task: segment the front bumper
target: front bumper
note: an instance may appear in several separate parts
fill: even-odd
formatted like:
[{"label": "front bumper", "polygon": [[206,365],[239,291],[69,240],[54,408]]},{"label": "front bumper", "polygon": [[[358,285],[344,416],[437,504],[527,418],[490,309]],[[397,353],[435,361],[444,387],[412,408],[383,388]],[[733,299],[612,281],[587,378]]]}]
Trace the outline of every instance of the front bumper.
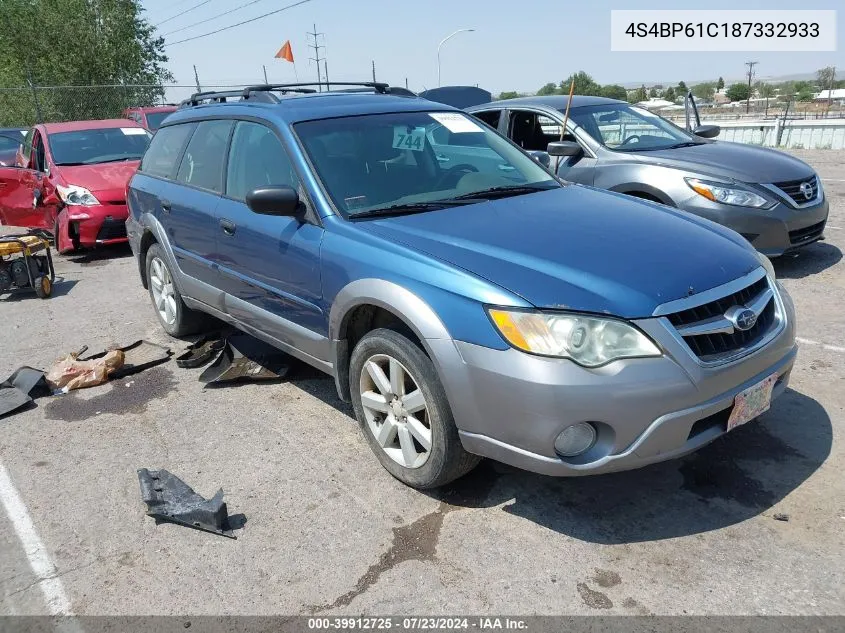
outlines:
[{"label": "front bumper", "polygon": [[779,201],[773,209],[765,210],[725,205],[709,201],[701,196],[697,195],[678,205],[680,209],[719,223],[741,234],[760,252],[770,257],[779,256],[822,239],[829,211],[829,206],[826,196],[822,196],[821,200],[811,206],[796,208],[783,201]]},{"label": "front bumper", "polygon": [[[736,394],[775,373],[778,378],[772,397],[780,395],[786,388],[797,351],[794,339],[794,309],[788,295],[782,291],[786,324],[774,339],[753,353],[734,362],[719,366],[706,366],[699,363],[683,342],[672,334],[661,319],[647,319],[635,322],[664,349],[664,357],[622,360],[597,369],[585,369],[568,360],[537,357],[512,349],[501,351],[457,341],[429,341],[444,383],[463,445],[470,452],[532,471],[555,476],[575,476],[631,469],[678,457],[700,448],[726,432],[726,425]],[[592,422],[598,427],[598,441],[587,453],[573,458],[562,458],[554,452],[554,439],[567,427],[578,422]],[[449,358],[450,348],[460,357],[458,363]]]},{"label": "front bumper", "polygon": [[122,243],[127,241],[125,221],[128,216],[128,211],[125,204],[105,204],[92,206],[68,206],[63,209],[59,217],[61,230],[76,244],[83,247],[91,247]]}]

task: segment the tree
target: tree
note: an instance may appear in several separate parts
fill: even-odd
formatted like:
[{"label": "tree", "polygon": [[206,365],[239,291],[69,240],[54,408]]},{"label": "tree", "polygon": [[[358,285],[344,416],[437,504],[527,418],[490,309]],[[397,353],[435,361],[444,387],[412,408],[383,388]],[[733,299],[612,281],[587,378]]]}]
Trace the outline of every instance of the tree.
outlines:
[{"label": "tree", "polygon": [[780,83],[779,90],[779,96],[780,100],[789,102],[793,101],[795,97],[796,91],[795,83],[790,81]]},{"label": "tree", "polygon": [[590,75],[583,71],[578,71],[560,82],[560,90],[561,94],[569,94],[571,83],[574,79],[575,84],[574,89],[574,94],[578,95],[601,96],[602,90],[600,85],[596,83]]},{"label": "tree", "polygon": [[664,91],[663,98],[668,101],[675,102],[677,97],[675,91],[674,87],[670,86]]},{"label": "tree", "polygon": [[649,90],[648,94],[648,98],[656,98],[658,97],[658,93],[657,88],[653,87]]},{"label": "tree", "polygon": [[732,101],[744,101],[748,99],[750,95],[750,91],[748,85],[744,83],[733,83],[726,91],[726,96]]},{"label": "tree", "polygon": [[775,96],[775,89],[773,85],[767,83],[761,82],[756,83],[756,90],[759,97],[766,99],[765,106],[766,110],[765,111],[766,117],[768,113],[769,99]]},{"label": "tree", "polygon": [[722,90],[725,86],[724,78],[720,76],[717,82],[716,86],[716,90],[718,91]]},{"label": "tree", "polygon": [[625,88],[619,85],[612,84],[603,86],[601,92],[601,96],[613,99],[622,100],[622,101],[627,100],[627,92]]},{"label": "tree", "polygon": [[[61,90],[39,91],[39,103],[43,119],[61,120],[119,116],[128,105],[152,105],[164,95],[162,83],[172,81],[174,76],[165,68],[164,40],[142,16],[143,9],[139,0],[2,0],[3,26],[0,30],[0,85],[25,87],[31,76],[33,84],[45,86],[121,86],[117,88],[86,88],[85,92]],[[16,108],[0,100],[0,125],[29,124],[35,116],[33,105],[19,100]],[[139,85],[152,87],[134,88]]]},{"label": "tree", "polygon": [[687,92],[688,92],[688,88],[684,81],[680,81],[679,80],[677,89],[678,93],[682,95],[682,96],[686,96]]},{"label": "tree", "polygon": [[714,98],[715,90],[715,85],[712,83],[706,82],[701,84],[698,84],[692,87],[692,91],[695,97],[701,100],[709,101]]},{"label": "tree", "polygon": [[536,94],[539,96],[545,96],[557,94],[558,92],[556,84],[552,83],[547,83],[538,90]]},{"label": "tree", "polygon": [[797,101],[804,102],[808,102],[813,100],[813,91],[806,87],[801,87],[803,88],[799,89],[795,97]]},{"label": "tree", "polygon": [[514,91],[504,91],[506,92],[501,92],[498,97],[499,100],[509,99],[516,98],[520,96],[518,92]]},{"label": "tree", "polygon": [[647,100],[647,92],[644,85],[632,92],[628,98],[629,103],[636,103]]}]

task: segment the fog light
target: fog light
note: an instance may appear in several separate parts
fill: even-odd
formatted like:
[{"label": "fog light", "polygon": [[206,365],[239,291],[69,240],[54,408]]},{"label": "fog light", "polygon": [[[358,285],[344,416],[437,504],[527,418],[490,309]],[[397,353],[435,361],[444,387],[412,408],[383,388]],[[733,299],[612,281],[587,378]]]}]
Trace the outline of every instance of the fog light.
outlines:
[{"label": "fog light", "polygon": [[554,446],[557,453],[565,457],[571,457],[579,455],[585,452],[591,448],[595,442],[596,438],[596,431],[592,424],[583,422],[568,427],[558,435],[555,441]]}]

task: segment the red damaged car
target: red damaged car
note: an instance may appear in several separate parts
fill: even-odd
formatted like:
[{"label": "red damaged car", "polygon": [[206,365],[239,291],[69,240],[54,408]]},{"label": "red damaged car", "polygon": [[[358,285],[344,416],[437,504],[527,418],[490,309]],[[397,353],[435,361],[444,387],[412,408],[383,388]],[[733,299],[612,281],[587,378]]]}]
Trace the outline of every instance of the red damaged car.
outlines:
[{"label": "red damaged car", "polygon": [[150,133],[136,122],[125,119],[38,124],[29,131],[18,151],[15,167],[0,167],[0,224],[51,231],[54,235],[56,248],[60,253],[67,253],[80,248],[126,242],[125,221],[127,217],[126,186],[137,168],[151,137]]}]

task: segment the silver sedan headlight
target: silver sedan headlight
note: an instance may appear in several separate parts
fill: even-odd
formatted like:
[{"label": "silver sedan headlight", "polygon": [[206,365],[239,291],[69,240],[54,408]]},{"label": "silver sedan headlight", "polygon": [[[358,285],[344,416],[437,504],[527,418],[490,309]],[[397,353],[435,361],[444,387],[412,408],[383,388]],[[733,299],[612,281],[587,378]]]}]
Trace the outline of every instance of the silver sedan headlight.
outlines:
[{"label": "silver sedan headlight", "polygon": [[710,182],[694,178],[684,178],[685,182],[693,191],[711,201],[729,205],[764,209],[768,209],[776,205],[776,201],[767,198],[760,194],[733,184]]},{"label": "silver sedan headlight", "polygon": [[491,308],[488,312],[498,331],[511,345],[523,351],[535,354],[570,359],[585,367],[598,367],[618,359],[662,356],[661,352],[654,342],[638,329],[626,321],[565,313],[549,313]]}]

